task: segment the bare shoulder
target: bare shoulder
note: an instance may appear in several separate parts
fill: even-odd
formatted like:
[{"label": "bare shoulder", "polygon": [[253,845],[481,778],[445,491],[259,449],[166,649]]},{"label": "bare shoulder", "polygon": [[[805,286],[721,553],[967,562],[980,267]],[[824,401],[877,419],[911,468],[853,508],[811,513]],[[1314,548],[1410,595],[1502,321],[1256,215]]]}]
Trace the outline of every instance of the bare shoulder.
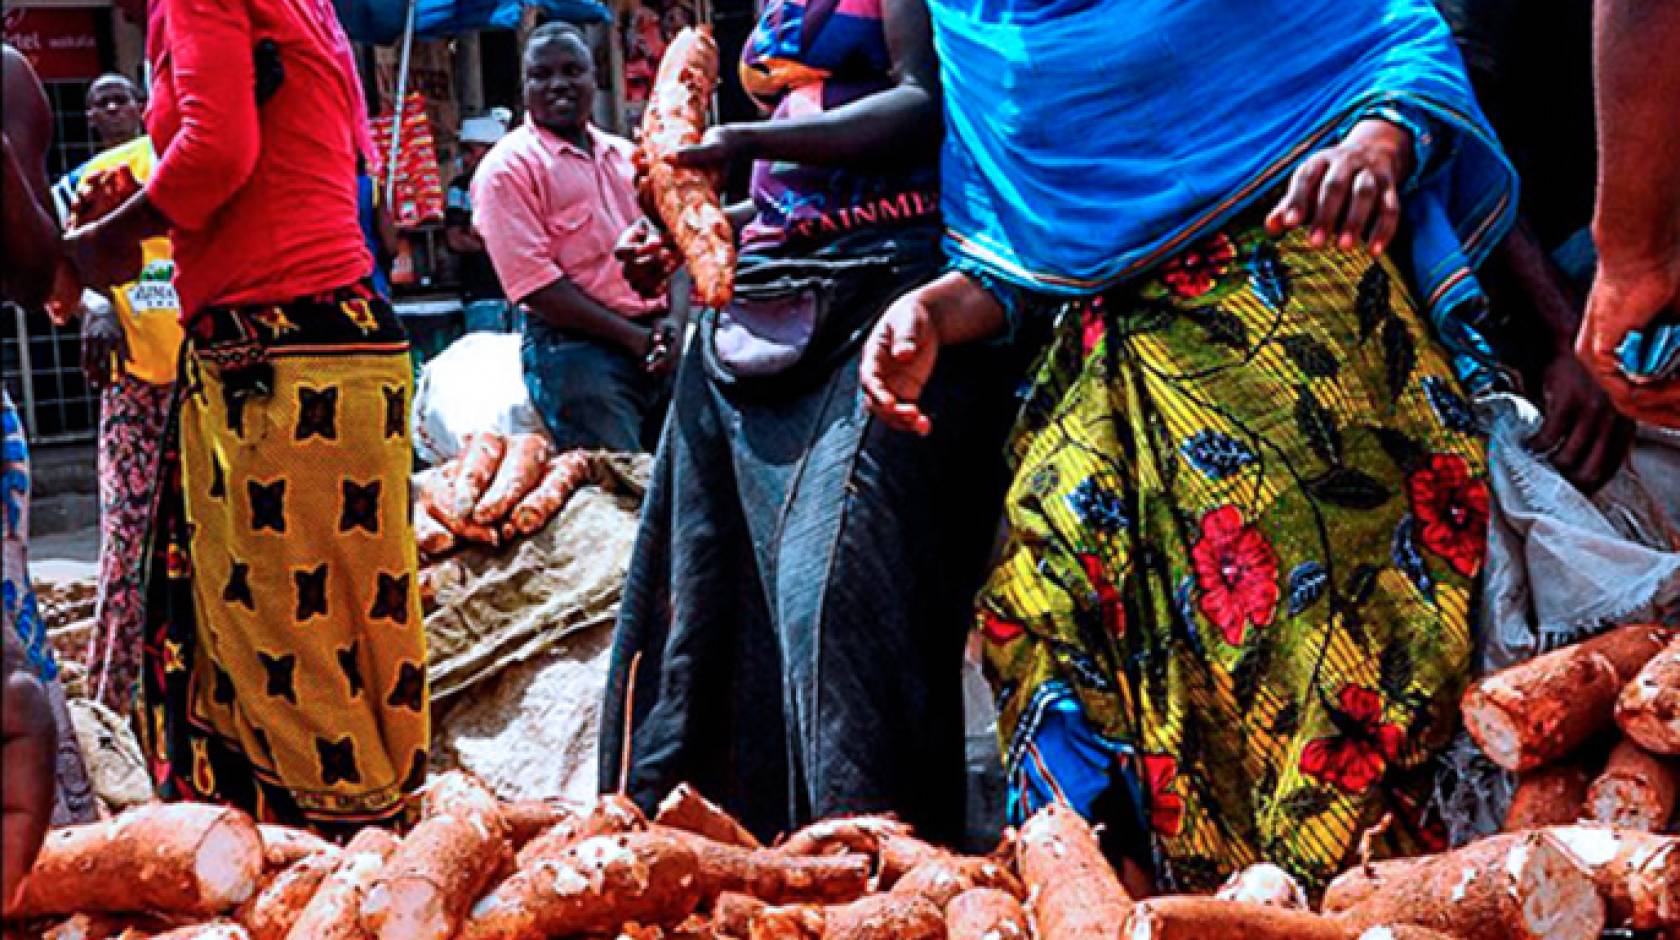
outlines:
[{"label": "bare shoulder", "polygon": [[3,51],[4,123],[5,132],[13,147],[18,150],[18,157],[26,162],[44,155],[51,124],[50,113],[43,88],[33,69],[22,54],[8,44],[0,47]]}]

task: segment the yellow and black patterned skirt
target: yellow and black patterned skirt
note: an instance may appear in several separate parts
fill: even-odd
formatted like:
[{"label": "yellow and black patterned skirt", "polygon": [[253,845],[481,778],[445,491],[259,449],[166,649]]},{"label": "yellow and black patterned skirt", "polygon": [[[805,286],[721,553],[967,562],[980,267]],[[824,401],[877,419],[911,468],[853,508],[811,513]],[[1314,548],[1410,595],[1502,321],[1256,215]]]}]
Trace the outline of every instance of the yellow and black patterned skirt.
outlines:
[{"label": "yellow and black patterned skirt", "polygon": [[337,835],[367,823],[402,823],[425,776],[429,727],[425,652],[410,513],[408,409],[412,380],[406,335],[387,302],[363,285],[282,305],[206,311],[191,327],[169,431],[148,562],[144,708],[137,716],[161,796],[236,804],[263,820],[306,825]]}]

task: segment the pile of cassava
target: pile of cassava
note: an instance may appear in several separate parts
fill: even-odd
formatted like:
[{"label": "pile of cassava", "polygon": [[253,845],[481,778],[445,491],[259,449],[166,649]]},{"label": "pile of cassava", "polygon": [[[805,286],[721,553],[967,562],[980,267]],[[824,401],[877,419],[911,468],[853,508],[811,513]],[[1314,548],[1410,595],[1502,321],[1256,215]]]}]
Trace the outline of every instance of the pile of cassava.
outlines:
[{"label": "pile of cassava", "polygon": [[546,802],[503,803],[472,776],[455,772],[434,779],[424,795],[420,820],[404,839],[370,828],[341,849],[299,832],[254,824],[238,811],[195,804],[149,805],[107,822],[55,831],[17,897],[8,932],[54,940],[538,940],[573,937],[606,940],[1141,940],[1431,940],[1594,940],[1609,923],[1668,929],[1680,926],[1680,876],[1675,837],[1587,825],[1502,834],[1440,856],[1379,862],[1343,874],[1314,913],[1299,885],[1278,868],[1264,864],[1237,874],[1216,897],[1169,896],[1137,901],[1126,894],[1084,821],[1061,805],[1038,812],[988,857],[964,857],[924,842],[892,818],[867,816],[824,820],[767,847],[691,788],[678,787],[650,821],[625,799],[608,796],[580,813]]},{"label": "pile of cassava", "polygon": [[591,460],[585,451],[570,451],[554,456],[547,436],[531,433],[504,436],[492,431],[469,436],[460,456],[417,477],[413,516],[417,543],[423,559],[438,558],[469,542],[494,547],[541,530],[563,507],[578,487],[590,482]]}]

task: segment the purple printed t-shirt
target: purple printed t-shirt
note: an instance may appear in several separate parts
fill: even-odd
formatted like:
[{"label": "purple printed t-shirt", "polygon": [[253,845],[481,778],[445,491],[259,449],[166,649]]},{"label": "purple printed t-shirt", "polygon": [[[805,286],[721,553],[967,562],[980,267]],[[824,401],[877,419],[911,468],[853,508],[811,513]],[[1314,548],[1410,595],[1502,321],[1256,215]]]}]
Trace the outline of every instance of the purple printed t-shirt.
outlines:
[{"label": "purple printed t-shirt", "polygon": [[[890,61],[882,23],[882,0],[769,0],[743,52],[740,72],[744,87],[774,120],[786,120],[835,108],[891,88]],[[938,211],[936,156],[931,154],[894,172],[859,172],[848,168],[761,161],[752,168],[751,193],[757,214],[742,235],[743,251],[771,251],[783,247],[818,245],[865,228],[935,221]]]}]

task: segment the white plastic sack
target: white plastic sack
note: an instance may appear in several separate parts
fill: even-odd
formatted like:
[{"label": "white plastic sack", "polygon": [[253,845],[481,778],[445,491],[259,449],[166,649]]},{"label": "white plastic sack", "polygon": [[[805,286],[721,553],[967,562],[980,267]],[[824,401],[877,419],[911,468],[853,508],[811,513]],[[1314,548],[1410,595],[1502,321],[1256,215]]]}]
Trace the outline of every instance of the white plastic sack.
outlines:
[{"label": "white plastic sack", "polygon": [[462,336],[423,368],[416,389],[411,427],[416,451],[422,460],[434,466],[459,455],[463,436],[488,430],[506,434],[547,432],[525,389],[520,353],[521,337],[516,334],[477,332]]},{"label": "white plastic sack", "polygon": [[[1495,395],[1478,402],[1479,417],[1489,436],[1490,525],[1473,671],[1481,676],[1599,633],[1616,624],[1664,619],[1680,607],[1680,433],[1641,426],[1628,461],[1602,490],[1587,498],[1525,443],[1539,428],[1541,416],[1530,402],[1512,395]],[[1461,733],[1440,759],[1441,772],[1436,802],[1455,845],[1499,830],[1515,782]]]},{"label": "white plastic sack", "polygon": [[1540,416],[1530,403],[1514,396],[1491,396],[1479,405],[1490,434],[1490,484],[1494,494],[1482,614],[1478,671],[1496,670],[1598,632],[1611,624],[1651,620],[1680,601],[1680,434],[1642,426],[1628,461],[1604,488],[1590,498],[1581,494],[1549,464],[1527,448],[1525,441],[1539,428]]}]

